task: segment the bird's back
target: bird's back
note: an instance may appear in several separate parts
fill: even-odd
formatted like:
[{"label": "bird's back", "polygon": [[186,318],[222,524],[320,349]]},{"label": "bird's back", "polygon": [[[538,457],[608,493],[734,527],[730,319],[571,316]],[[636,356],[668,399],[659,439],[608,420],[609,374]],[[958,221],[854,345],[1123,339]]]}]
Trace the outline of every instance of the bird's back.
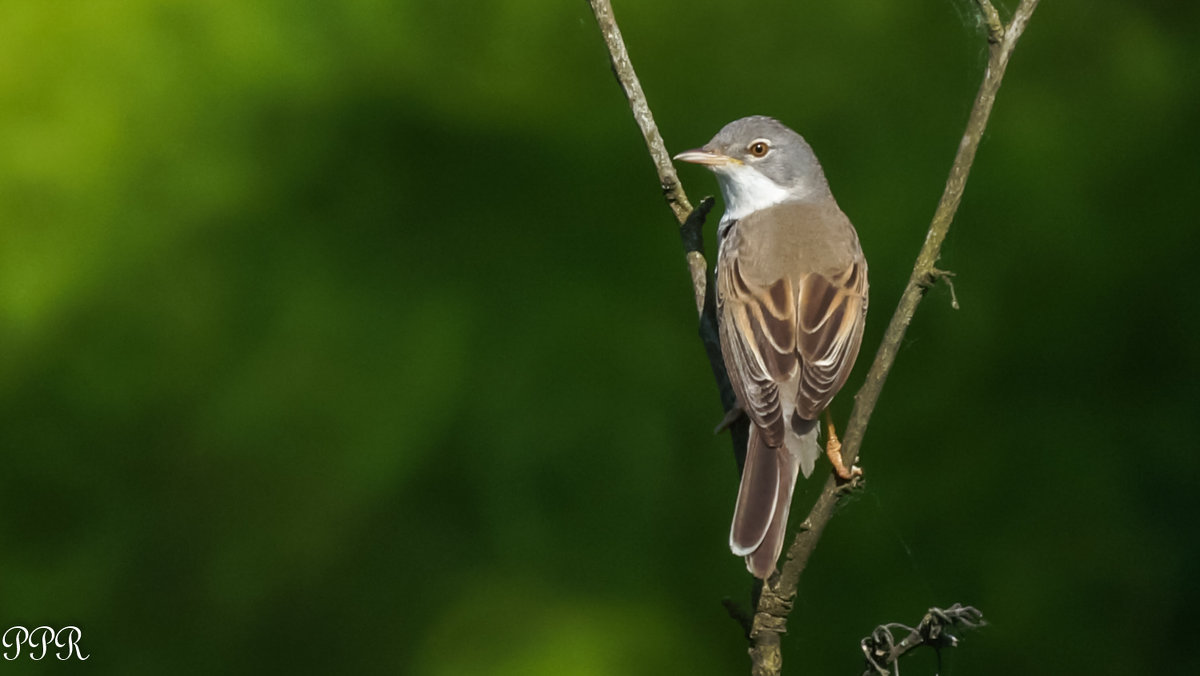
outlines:
[{"label": "bird's back", "polygon": [[738,221],[728,235],[732,240],[721,245],[722,253],[734,255],[739,259],[739,268],[748,283],[767,287],[785,276],[794,279],[812,272],[830,274],[843,270],[862,255],[857,235],[849,220],[833,200],[817,201],[791,201],[751,213]]}]

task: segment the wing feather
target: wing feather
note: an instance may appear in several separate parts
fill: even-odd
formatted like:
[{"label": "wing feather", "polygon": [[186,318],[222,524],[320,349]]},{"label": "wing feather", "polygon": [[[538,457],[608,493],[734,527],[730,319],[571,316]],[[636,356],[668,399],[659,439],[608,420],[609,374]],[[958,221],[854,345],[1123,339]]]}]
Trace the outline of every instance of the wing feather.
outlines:
[{"label": "wing feather", "polygon": [[801,376],[797,396],[797,414],[806,419],[814,419],[824,410],[848,377],[855,362],[861,341],[867,307],[865,262],[860,256],[845,270],[832,276],[816,273],[806,275],[800,285],[798,304],[800,308],[797,337],[801,368]]},{"label": "wing feather", "polygon": [[795,345],[795,295],[788,280],[782,279],[764,290],[749,284],[742,274],[735,258],[724,258],[718,276],[720,303],[722,350],[731,382],[742,406],[756,426],[760,427],[766,444],[775,448],[783,443],[785,428],[778,384],[793,379],[799,370],[799,360]]}]

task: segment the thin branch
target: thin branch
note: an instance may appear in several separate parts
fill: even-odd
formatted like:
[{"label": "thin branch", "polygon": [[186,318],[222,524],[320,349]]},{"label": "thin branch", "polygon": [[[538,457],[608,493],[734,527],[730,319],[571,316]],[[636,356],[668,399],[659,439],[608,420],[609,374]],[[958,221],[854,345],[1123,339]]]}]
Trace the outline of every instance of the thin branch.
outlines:
[{"label": "thin branch", "polygon": [[[918,304],[940,273],[935,267],[943,243],[961,200],[968,176],[1010,57],[1039,0],[1022,0],[1009,23],[1001,29],[1000,38],[993,43],[990,37],[988,64],[941,198],[909,279],[863,385],[855,396],[855,404],[843,438],[842,455],[845,463],[850,466],[857,458],[868,423]],[[786,615],[778,616],[771,609],[780,606],[780,601],[794,597],[801,574],[832,515],[839,496],[845,489],[832,475],[788,550],[785,564],[779,574],[765,584],[751,634],[753,642],[777,645],[780,620],[786,621]],[[778,670],[762,669],[754,674],[777,674]]]},{"label": "thin branch", "polygon": [[[664,196],[678,223],[692,284],[699,321],[698,330],[708,358],[724,411],[728,413],[738,404],[726,372],[719,342],[713,285],[709,283],[709,267],[704,255],[703,228],[705,220],[714,203],[712,197],[707,197],[693,210],[680,182],[634,69],[612,10],[609,0],[588,0],[609,53],[612,70],[624,92],[656,169]],[[743,464],[748,434],[748,423],[744,416],[730,426],[735,458],[740,468]]]},{"label": "thin branch", "polygon": [[[872,634],[861,641],[860,645],[866,661],[866,668],[862,676],[891,676],[890,666],[895,665],[895,675],[899,676],[898,660],[914,649],[923,645],[939,650],[946,647],[956,647],[959,639],[949,631],[957,627],[972,629],[986,625],[981,612],[970,606],[963,606],[957,603],[946,609],[931,608],[915,628],[898,623],[892,623],[876,627]],[[897,641],[895,631],[907,632],[903,639]]]},{"label": "thin branch", "polygon": [[752,617],[738,603],[727,597],[722,599],[722,603],[730,617],[742,627],[744,633],[748,641],[752,623]]},{"label": "thin branch", "polygon": [[996,44],[1002,41],[1005,29],[999,14],[990,1],[991,0],[976,0],[980,8],[986,26],[988,30],[989,43]]},{"label": "thin branch", "polygon": [[[635,120],[639,127],[659,176],[663,193],[679,224],[684,224],[692,210],[675,171],[670,155],[667,151],[631,62],[609,0],[588,0],[609,51],[612,69],[626,95]],[[703,298],[702,292],[696,295]]]},{"label": "thin branch", "polygon": [[[1003,25],[989,0],[977,0],[988,28],[989,50],[988,65],[943,192],[921,251],[862,388],[855,396],[855,405],[843,439],[842,455],[847,465],[855,462],[871,415],[916,308],[928,288],[945,274],[934,267],[961,197],[1009,58],[1039,0],[1022,0],[1007,26]],[[623,89],[657,171],[664,195],[680,226],[700,318],[700,330],[726,412],[736,404],[720,354],[716,330],[715,304],[703,252],[701,227],[711,203],[703,203],[694,215],[673,167],[631,63],[608,0],[589,0],[610,55],[613,71]],[[841,495],[857,484],[845,484],[830,477],[789,549],[782,570],[763,585],[749,633],[753,675],[779,674],[782,664],[780,642],[800,577]],[[745,450],[745,419],[733,427],[735,452],[741,465]]]}]

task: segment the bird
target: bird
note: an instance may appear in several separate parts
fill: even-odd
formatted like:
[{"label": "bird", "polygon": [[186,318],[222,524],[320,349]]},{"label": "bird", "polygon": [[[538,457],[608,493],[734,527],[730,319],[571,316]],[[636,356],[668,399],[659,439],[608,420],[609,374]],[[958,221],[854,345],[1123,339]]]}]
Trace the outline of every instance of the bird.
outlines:
[{"label": "bird", "polygon": [[[819,418],[847,380],[859,353],[868,305],[868,267],[855,228],[836,202],[818,158],[802,136],[772,117],[751,116],[730,122],[702,147],[675,155],[675,160],[705,166],[716,174],[726,208],[718,226],[716,278],[718,331],[724,363],[739,406],[749,420],[748,442],[730,533],[730,547],[754,576],[765,580],[774,572],[786,534],[787,519],[799,471],[809,478],[822,451],[818,441]],[[844,467],[831,418],[827,451],[838,475],[847,480],[861,471]]]}]

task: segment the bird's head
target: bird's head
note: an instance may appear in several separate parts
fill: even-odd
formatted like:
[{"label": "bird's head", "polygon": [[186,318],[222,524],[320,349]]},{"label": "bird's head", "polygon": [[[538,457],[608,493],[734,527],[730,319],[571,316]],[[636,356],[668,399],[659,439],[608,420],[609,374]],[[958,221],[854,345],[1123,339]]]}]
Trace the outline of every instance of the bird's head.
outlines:
[{"label": "bird's head", "polygon": [[747,214],[786,201],[828,196],[829,189],[821,167],[809,144],[798,134],[773,118],[762,116],[751,116],[729,123],[703,147],[678,154],[673,159],[708,166],[717,176],[726,205],[726,219],[738,219]]}]

